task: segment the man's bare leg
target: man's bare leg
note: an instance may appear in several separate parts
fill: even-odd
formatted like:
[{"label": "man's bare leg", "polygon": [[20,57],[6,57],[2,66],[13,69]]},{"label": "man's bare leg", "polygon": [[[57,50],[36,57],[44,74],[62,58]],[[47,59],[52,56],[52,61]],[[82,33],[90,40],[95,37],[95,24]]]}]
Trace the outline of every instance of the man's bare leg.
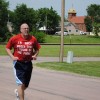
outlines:
[{"label": "man's bare leg", "polygon": [[18,93],[20,100],[24,100],[24,91],[26,88],[24,84],[20,85],[18,87]]}]

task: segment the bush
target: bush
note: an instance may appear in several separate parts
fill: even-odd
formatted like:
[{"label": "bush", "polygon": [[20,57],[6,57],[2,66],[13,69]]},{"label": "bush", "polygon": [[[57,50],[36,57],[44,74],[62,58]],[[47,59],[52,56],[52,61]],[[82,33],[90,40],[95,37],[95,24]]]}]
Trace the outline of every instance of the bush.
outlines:
[{"label": "bush", "polygon": [[30,34],[36,37],[39,43],[44,43],[45,41],[45,33],[43,32],[30,32]]},{"label": "bush", "polygon": [[7,32],[5,35],[5,42],[6,42],[14,35],[11,33]]},{"label": "bush", "polygon": [[4,41],[3,40],[0,36],[0,42]]}]

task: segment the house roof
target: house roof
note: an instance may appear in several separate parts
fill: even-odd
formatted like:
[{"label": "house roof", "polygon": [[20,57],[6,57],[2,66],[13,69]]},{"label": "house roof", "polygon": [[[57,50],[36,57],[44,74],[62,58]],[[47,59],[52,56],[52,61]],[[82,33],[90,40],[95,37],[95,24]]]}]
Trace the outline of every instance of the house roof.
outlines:
[{"label": "house roof", "polygon": [[69,22],[64,22],[64,26],[69,26],[71,24],[72,25],[77,29],[78,28],[77,25],[73,24],[75,23]]},{"label": "house roof", "polygon": [[77,23],[84,23],[85,16],[77,16],[73,17],[70,19],[69,20],[70,22]]}]

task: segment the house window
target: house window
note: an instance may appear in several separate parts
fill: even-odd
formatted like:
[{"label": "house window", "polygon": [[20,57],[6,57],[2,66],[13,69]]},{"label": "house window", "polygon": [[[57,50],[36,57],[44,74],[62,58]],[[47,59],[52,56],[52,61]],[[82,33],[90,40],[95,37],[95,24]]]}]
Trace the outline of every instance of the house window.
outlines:
[{"label": "house window", "polygon": [[78,32],[78,30],[75,31]]},{"label": "house window", "polygon": [[68,31],[71,32],[71,30]]}]

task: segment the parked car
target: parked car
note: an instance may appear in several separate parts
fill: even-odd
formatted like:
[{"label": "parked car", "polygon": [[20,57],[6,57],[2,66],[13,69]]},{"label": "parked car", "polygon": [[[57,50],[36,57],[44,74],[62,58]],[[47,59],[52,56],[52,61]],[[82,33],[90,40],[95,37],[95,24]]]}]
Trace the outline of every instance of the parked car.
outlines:
[{"label": "parked car", "polygon": [[[57,31],[56,33],[55,31],[55,35],[61,35],[61,31]],[[64,35],[68,35],[68,32],[66,31],[64,31]]]},{"label": "parked car", "polygon": [[90,32],[86,32],[80,31],[80,35],[88,35],[89,33]]}]

